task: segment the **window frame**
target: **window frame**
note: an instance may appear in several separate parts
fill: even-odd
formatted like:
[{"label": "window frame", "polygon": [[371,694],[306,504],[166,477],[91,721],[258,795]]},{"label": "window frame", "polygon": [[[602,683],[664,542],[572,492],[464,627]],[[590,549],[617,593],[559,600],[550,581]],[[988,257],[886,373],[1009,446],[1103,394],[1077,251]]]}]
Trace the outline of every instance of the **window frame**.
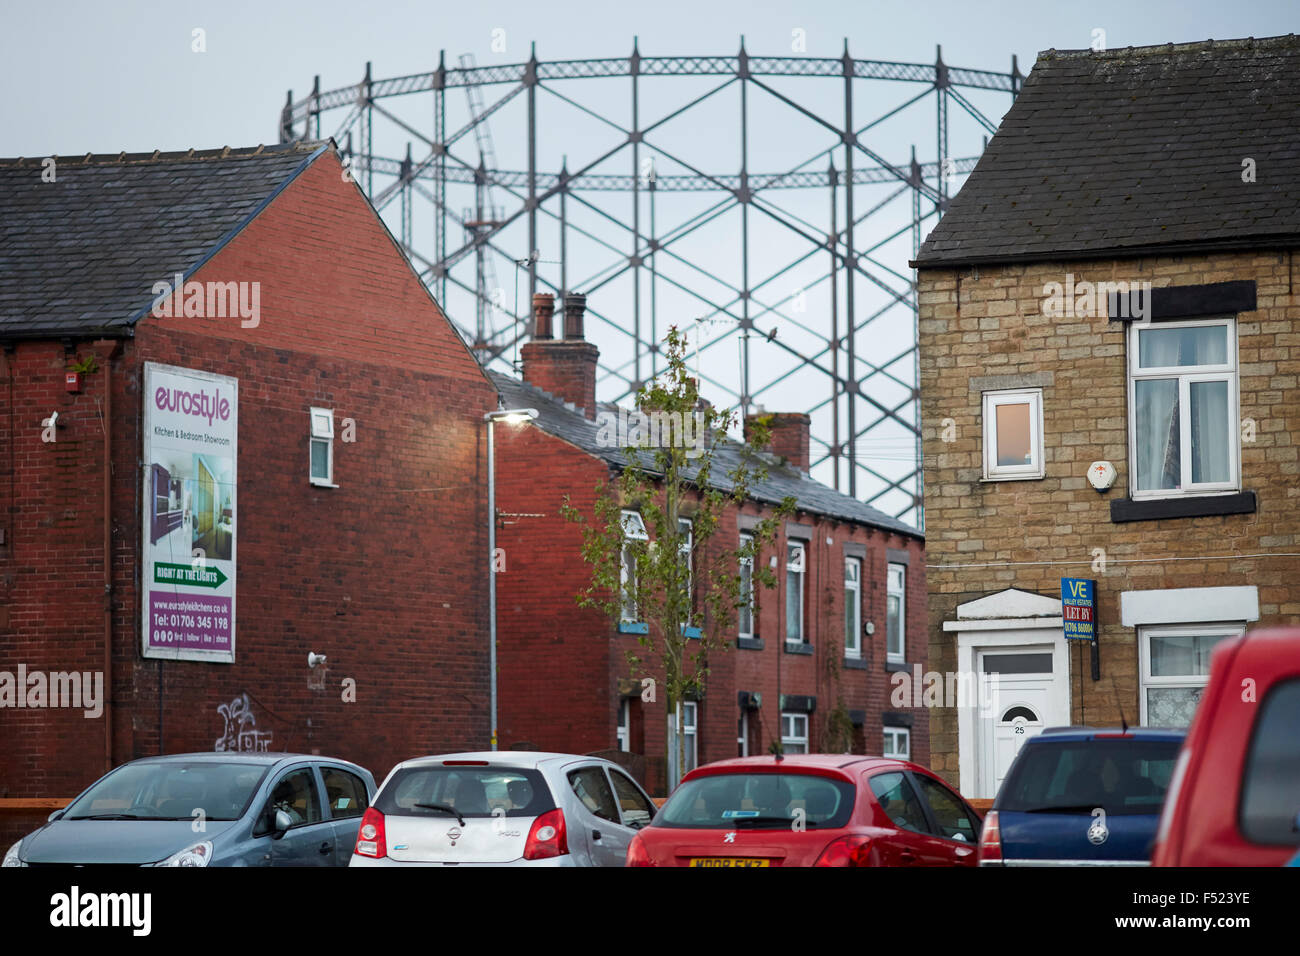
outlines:
[{"label": "window frame", "polygon": [[[983,464],[983,481],[1039,480],[1045,477],[1045,463],[1043,429],[1043,399],[1042,388],[984,391],[982,397],[983,441],[984,445]],[[1001,405],[1026,404],[1030,405],[1030,442],[1031,462],[1027,465],[998,465],[997,460],[997,439],[996,408]]]},{"label": "window frame", "polygon": [[620,698],[616,719],[616,745],[620,752],[630,752],[631,706],[631,698]]},{"label": "window frame", "polygon": [[[896,725],[882,725],[882,756],[895,759],[910,760],[910,728]],[[889,741],[891,734],[895,736],[896,742],[900,733],[905,742],[905,751],[899,754],[896,749],[892,752],[884,750],[884,744]]]},{"label": "window frame", "polygon": [[680,517],[677,520],[679,539],[678,551],[679,559],[684,559],[686,571],[686,591],[688,604],[692,609],[694,605],[693,551],[693,522],[690,518]]},{"label": "window frame", "polygon": [[[623,509],[620,513],[620,523],[624,541],[620,553],[620,576],[621,620],[625,623],[636,623],[640,621],[639,607],[636,603],[634,593],[629,597],[628,590],[628,581],[632,581],[632,590],[636,589],[636,575],[635,560],[629,568],[628,557],[629,541],[649,541],[649,535],[642,516],[638,511],[631,509]],[[629,605],[635,617],[627,617]],[[634,523],[628,520],[635,519]]]},{"label": "window frame", "polygon": [[[751,556],[741,555],[739,559],[740,596],[745,602],[743,606],[737,609],[737,636],[742,639],[752,639],[754,635],[754,600],[753,573],[754,561]],[[739,545],[742,550],[754,540],[753,534],[742,531],[739,535]],[[748,630],[745,629],[744,620],[748,616]],[[746,588],[746,569],[748,569],[748,585]]]},{"label": "window frame", "polygon": [[[907,565],[899,562],[887,562],[886,585],[886,626],[885,630],[886,660],[890,663],[906,663],[906,602]],[[899,600],[898,621],[899,648],[896,652],[890,648],[891,635],[888,621],[889,611],[889,598],[896,594]],[[899,569],[901,585],[896,591],[893,584],[893,572],[895,568]]]},{"label": "window frame", "polygon": [[[795,711],[781,711],[780,716],[781,745],[783,753],[809,753],[810,720],[807,713]],[[800,719],[803,723],[802,735],[794,732],[794,723]],[[790,751],[786,749],[790,745],[801,745],[804,749],[800,751]],[[787,734],[786,720],[792,721],[791,732]]]},{"label": "window frame", "polygon": [[[807,561],[807,543],[800,540],[788,540],[786,547],[787,552],[786,563],[786,611],[784,625],[784,640],[787,645],[803,645],[808,643],[806,613]],[[797,638],[791,638],[789,631],[790,618],[791,578],[794,574],[798,583],[798,609],[796,619],[799,625],[799,634]],[[794,553],[797,549],[800,560],[795,564]]]},{"label": "window frame", "polygon": [[1204,688],[1209,681],[1208,667],[1206,675],[1184,675],[1152,676],[1150,641],[1151,636],[1177,637],[1218,636],[1222,639],[1242,636],[1246,628],[1245,622],[1226,622],[1139,625],[1137,629],[1139,656],[1139,718],[1141,726],[1148,726],[1148,711],[1147,692],[1149,688]]},{"label": "window frame", "polygon": [[[335,434],[333,409],[310,406],[309,411],[309,484],[320,487],[338,487],[334,482],[334,464],[333,445]],[[326,475],[322,477],[316,475],[311,453],[317,443],[323,444],[326,452]],[[323,416],[328,422],[328,428],[318,429],[317,416]]]},{"label": "window frame", "polygon": [[[1153,500],[1229,494],[1241,491],[1240,382],[1237,325],[1236,316],[1216,316],[1199,319],[1130,323],[1126,340],[1127,447],[1129,458],[1129,497],[1134,500]],[[1177,382],[1178,394],[1180,449],[1180,484],[1179,488],[1139,490],[1136,389],[1138,381],[1171,380]],[[1226,381],[1228,394],[1227,437],[1229,481],[1192,484],[1190,386],[1195,382],[1209,382]],[[1217,365],[1160,366],[1140,367],[1140,335],[1143,330],[1225,326],[1227,363]]]},{"label": "window frame", "polygon": [[[849,607],[854,608],[854,626],[850,628],[846,618],[845,623],[845,639],[844,654],[847,659],[862,659],[862,636],[863,625],[862,602],[862,577],[864,562],[862,558],[857,556],[846,556],[844,560],[844,599],[846,612]],[[851,579],[849,568],[856,568],[856,579]]]}]

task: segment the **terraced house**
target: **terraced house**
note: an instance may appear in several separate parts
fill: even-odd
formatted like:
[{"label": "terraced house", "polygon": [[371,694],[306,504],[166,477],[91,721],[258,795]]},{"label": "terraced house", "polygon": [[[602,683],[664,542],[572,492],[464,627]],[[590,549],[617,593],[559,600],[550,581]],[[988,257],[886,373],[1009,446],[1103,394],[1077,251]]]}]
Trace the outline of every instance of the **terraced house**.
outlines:
[{"label": "terraced house", "polygon": [[[578,608],[574,596],[591,582],[591,569],[582,559],[580,527],[559,514],[566,494],[576,509],[591,515],[598,489],[626,463],[622,444],[603,440],[598,417],[617,422],[619,407],[595,401],[597,348],[583,337],[584,296],[571,294],[564,300],[564,337],[553,337],[554,298],[546,293],[535,297],[533,338],[522,350],[523,378],[492,374],[505,408],[537,410],[534,422],[497,430],[497,541],[507,557],[504,572],[497,575],[501,690],[500,746],[582,753],[599,752],[628,766],[655,793],[666,793],[693,766],[731,757],[765,754],[778,744],[787,753],[837,752],[886,753],[926,762],[929,742],[926,711],[909,698],[894,706],[892,677],[926,670],[924,539],[918,530],[809,477],[809,416],[799,413],[775,415],[766,480],[753,482],[745,505],[725,510],[710,544],[734,552],[745,534],[789,495],[798,507],[760,559],[775,571],[776,589],[755,589],[753,610],[740,614],[723,639],[730,648],[709,656],[710,673],[703,696],[685,703],[680,729],[661,696],[646,702],[625,655],[638,646],[635,613],[616,626],[596,608]],[[725,475],[741,462],[739,443],[726,441],[714,450],[714,475]],[[664,743],[679,732],[685,739],[685,767],[667,765]],[[625,526],[649,537],[648,523],[631,507],[624,511]],[[693,543],[686,558],[705,568],[707,557]],[[690,503],[682,511],[689,535]]]},{"label": "terraced house", "polygon": [[1300,37],[1282,37],[1111,50],[1044,52],[973,173],[918,253],[931,663],[942,670],[1001,674],[997,708],[949,707],[932,715],[932,764],[971,797],[991,797],[1023,739],[1057,724],[1185,726],[1195,710],[1215,642],[1256,625],[1294,623],[1300,615],[1300,298],[1300,125]]}]

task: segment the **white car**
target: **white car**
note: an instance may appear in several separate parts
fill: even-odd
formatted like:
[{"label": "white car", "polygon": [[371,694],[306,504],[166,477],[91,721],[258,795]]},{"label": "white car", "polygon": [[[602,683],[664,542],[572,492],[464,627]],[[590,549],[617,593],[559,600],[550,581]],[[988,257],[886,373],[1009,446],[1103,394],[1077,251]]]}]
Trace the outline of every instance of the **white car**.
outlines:
[{"label": "white car", "polygon": [[390,772],[363,818],[349,866],[448,865],[623,866],[632,836],[654,818],[655,805],[643,789],[616,763],[597,757],[538,752],[501,751],[430,756],[403,761]]}]

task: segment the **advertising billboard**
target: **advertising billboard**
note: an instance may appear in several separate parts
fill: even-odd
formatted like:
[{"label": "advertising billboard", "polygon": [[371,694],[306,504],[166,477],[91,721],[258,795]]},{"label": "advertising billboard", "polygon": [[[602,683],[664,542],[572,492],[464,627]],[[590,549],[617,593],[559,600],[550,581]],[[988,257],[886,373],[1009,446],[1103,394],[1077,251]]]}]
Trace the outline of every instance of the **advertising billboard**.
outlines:
[{"label": "advertising billboard", "polygon": [[235,598],[236,594],[238,382],[235,378],[154,363],[145,363],[143,441],[143,655],[147,658],[233,663],[235,655]]}]

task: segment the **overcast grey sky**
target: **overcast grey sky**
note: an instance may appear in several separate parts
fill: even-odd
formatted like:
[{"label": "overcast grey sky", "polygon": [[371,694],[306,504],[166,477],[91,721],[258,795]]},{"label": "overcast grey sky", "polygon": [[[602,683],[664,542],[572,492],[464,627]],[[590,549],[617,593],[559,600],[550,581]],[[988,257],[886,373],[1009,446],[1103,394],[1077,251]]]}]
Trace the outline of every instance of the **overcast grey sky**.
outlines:
[{"label": "overcast grey sky", "polygon": [[[274,143],[287,89],[302,99],[319,73],[323,91],[355,84],[371,60],[376,79],[431,71],[445,49],[449,67],[469,52],[481,66],[524,62],[534,41],[539,60],[626,57],[636,36],[643,56],[735,55],[742,35],[751,55],[838,57],[846,38],[856,58],[933,64],[937,44],[949,65],[1006,73],[1015,54],[1027,75],[1039,50],[1088,48],[1103,30],[1106,47],[1286,34],[1300,25],[1299,0],[1031,0],[1027,2],[828,0],[662,0],[658,2],[337,2],[330,0],[191,2],[0,2],[0,86],[4,91],[0,156],[133,152]],[[790,354],[824,357],[831,303],[825,253],[784,272],[808,253],[808,242],[759,214],[749,256],[758,328],[781,333],[775,345],[757,335],[751,364],[757,401],[774,410],[812,410],[814,439],[831,433],[830,375]],[[700,364],[705,396],[725,407],[740,393],[735,291],[742,284],[739,211],[734,209],[673,245],[680,262],[660,257],[655,334],[659,340],[669,322],[692,328],[706,345]],[[626,258],[632,200],[623,193],[586,193],[612,220],[570,201],[570,225],[589,229],[613,245],[589,241],[570,228],[568,286],[589,293],[589,336],[602,350],[601,399],[618,398],[631,375],[631,284]],[[913,467],[911,314],[872,281],[857,280],[857,318],[883,314],[859,334],[856,375],[873,400],[902,411],[858,440],[859,457],[878,473],[897,480]],[[538,94],[538,169],[555,172],[564,158],[573,170],[603,154],[622,135],[555,96],[560,91],[625,127],[630,126],[628,80],[556,81]],[[687,171],[677,160],[718,175],[739,171],[738,85],[723,90],[655,132],[645,145],[662,176]],[[818,156],[810,169],[825,170],[832,135],[755,87],[750,96],[750,170],[759,173],[783,172]],[[856,249],[881,244],[867,268],[899,296],[908,288],[911,241],[909,199],[883,199],[897,184],[856,187],[857,211],[881,207],[858,232]],[[906,164],[913,144],[922,163],[936,159],[934,98],[926,98],[871,131],[868,145],[892,163]],[[670,77],[642,80],[642,124],[667,115],[720,80]],[[523,97],[518,97],[490,119],[500,169],[526,169]],[[766,82],[838,124],[843,118],[840,80],[780,77]],[[830,224],[826,189],[766,190],[762,198],[824,235]],[[916,84],[858,80],[854,96],[856,128],[919,93]],[[523,219],[499,232],[495,282],[509,313],[517,302],[515,260],[529,255]],[[659,237],[719,200],[719,193],[662,193],[657,200]],[[952,105],[948,152],[956,158],[978,156],[985,130]],[[560,287],[554,201],[539,216],[540,276]],[[431,133],[431,93],[384,100],[383,105],[417,128]],[[398,159],[412,138],[389,121],[376,122],[375,152]],[[474,296],[450,286],[443,306],[464,329],[474,326]],[[413,211],[414,251],[432,255],[432,205]],[[1012,101],[1007,94],[964,90],[995,124]],[[461,94],[448,97],[448,131],[464,123],[469,107]],[[488,322],[503,338],[516,334],[522,323],[502,311]],[[595,171],[627,175],[631,170],[626,148]],[[471,166],[478,161],[471,136],[452,150]],[[894,514],[906,506],[907,496],[894,492],[877,504]],[[448,204],[457,212],[472,205],[474,195],[452,190]],[[333,135],[346,111],[323,121],[322,134]],[[493,199],[509,211],[519,200],[499,189]],[[472,256],[457,266],[472,289]],[[194,52],[194,30],[202,29],[204,52]],[[510,87],[485,89],[489,104]],[[395,203],[383,215],[397,232]],[[467,240],[455,226],[449,249]],[[643,311],[650,294],[642,271]],[[829,483],[828,464],[813,473]],[[806,48],[791,49],[797,30]]]},{"label": "overcast grey sky", "polygon": [[[528,43],[536,40],[539,57],[549,59],[624,55],[637,34],[643,54],[733,53],[743,33],[751,53],[788,54],[792,28],[806,29],[809,55],[838,56],[845,36],[859,58],[932,62],[936,44],[942,44],[947,62],[1004,71],[1015,52],[1025,73],[1042,48],[1087,48],[1094,28],[1105,29],[1109,47],[1296,32],[1300,7],[1294,0],[1212,0],[993,2],[916,0],[912,2],[669,0],[642,3],[528,2],[333,2],[329,0],[189,2],[74,0],[52,3],[4,1],[0,35],[0,86],[5,90],[0,156],[243,145],[276,139],[276,114],[289,87],[302,95],[318,72],[326,89],[357,81],[369,59],[383,77],[427,70],[436,65],[438,51],[475,53],[480,64],[526,60]],[[207,53],[191,53],[191,30],[206,29]],[[492,30],[506,30],[506,52],[491,52]]]}]

